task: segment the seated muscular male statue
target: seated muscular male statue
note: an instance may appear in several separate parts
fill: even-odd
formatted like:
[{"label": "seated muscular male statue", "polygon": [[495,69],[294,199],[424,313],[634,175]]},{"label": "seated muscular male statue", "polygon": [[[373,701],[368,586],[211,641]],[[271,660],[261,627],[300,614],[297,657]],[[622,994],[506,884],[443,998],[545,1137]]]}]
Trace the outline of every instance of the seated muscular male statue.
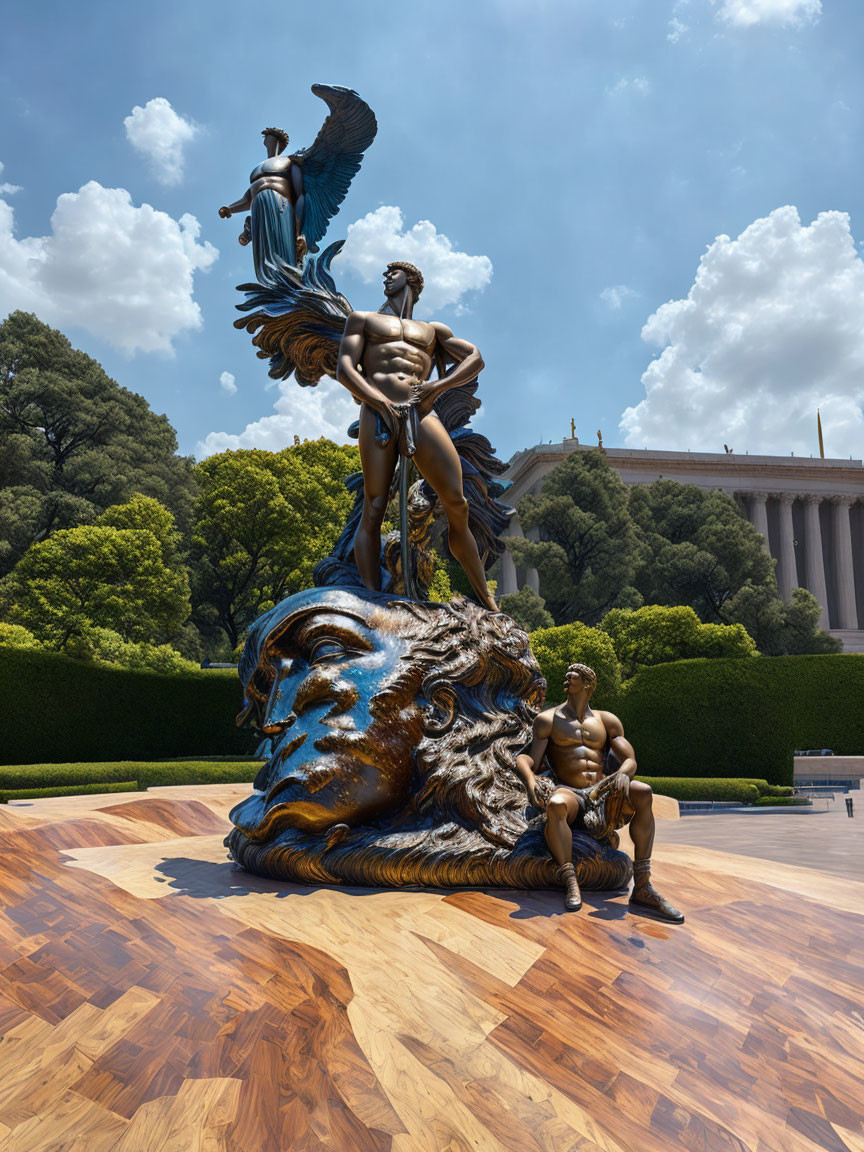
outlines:
[{"label": "seated muscular male statue", "polygon": [[[601,840],[618,828],[628,824],[635,851],[634,887],[630,897],[631,910],[647,912],[670,922],[683,922],[684,916],[670,905],[650,884],[651,854],[655,827],[650,786],[634,779],[637,768],[633,747],[625,737],[620,719],[610,712],[591,710],[589,702],[596,687],[596,672],[582,663],[571,664],[565,676],[566,701],[562,704],[542,711],[535,719],[530,750],[517,756],[516,771],[525,784],[532,804],[546,814],[545,837],[551,853],[559,865],[559,876],[565,888],[565,909],[577,911],[582,903],[572,855],[572,827],[577,826]],[[558,783],[547,800],[537,778],[546,756]],[[619,763],[618,771],[608,777],[604,773],[606,750],[613,752]]]}]

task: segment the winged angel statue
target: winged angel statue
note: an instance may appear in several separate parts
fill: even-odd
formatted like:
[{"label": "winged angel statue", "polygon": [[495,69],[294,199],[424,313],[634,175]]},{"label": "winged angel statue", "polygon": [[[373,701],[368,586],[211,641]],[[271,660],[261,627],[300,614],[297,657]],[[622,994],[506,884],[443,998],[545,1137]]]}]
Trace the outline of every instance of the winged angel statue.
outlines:
[{"label": "winged angel statue", "polygon": [[280,128],[266,128],[262,131],[267,158],[251,172],[249,188],[239,201],[219,209],[219,217],[228,218],[235,214],[250,212],[239,238],[241,244],[252,244],[255,273],[258,282],[266,285],[280,261],[297,267],[306,252],[315,253],[331,218],[335,214],[360,166],[364,152],[376,137],[377,123],[373,112],[357,93],[346,87],[314,84],[311,91],[327,103],[330,111],[312,147],[285,156],[289,135]]},{"label": "winged angel statue", "polygon": [[[428,547],[439,507],[447,520],[442,545],[461,565],[481,605],[497,610],[486,584],[485,572],[504,550],[500,537],[513,511],[497,500],[505,487],[494,478],[506,469],[487,439],[471,430],[468,422],[477,408],[477,374],[484,365],[476,349],[442,325],[414,321],[411,311],[423,285],[419,270],[404,262],[391,262],[384,276],[385,304],[375,313],[354,312],[335,284],[329,267],[345,241],[338,241],[316,256],[329,220],[335,214],[377,128],[374,114],[355,92],[348,89],[316,84],[313,89],[332,109],[312,148],[286,158],[287,135],[277,128],[263,131],[269,158],[252,173],[251,185],[242,201],[219,210],[222,217],[251,208],[251,216],[240,242],[252,242],[257,282],[238,286],[247,297],[235,326],[250,331],[260,358],[269,358],[272,379],[294,378],[300,386],[315,386],[325,374],[339,380],[361,406],[360,419],[347,431],[359,440],[363,470],[345,481],[355,497],[353,509],[332,554],[316,567],[316,585],[362,586],[421,597],[434,569]],[[381,542],[380,529],[397,483],[400,495],[400,531]],[[408,490],[412,458],[422,478]]]}]

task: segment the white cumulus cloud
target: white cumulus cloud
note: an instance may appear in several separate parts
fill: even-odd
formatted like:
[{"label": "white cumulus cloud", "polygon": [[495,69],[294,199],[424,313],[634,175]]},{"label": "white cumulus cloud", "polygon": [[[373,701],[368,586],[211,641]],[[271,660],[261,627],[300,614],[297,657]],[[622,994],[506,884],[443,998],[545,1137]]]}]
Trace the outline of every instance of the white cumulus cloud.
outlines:
[{"label": "white cumulus cloud", "polygon": [[165,185],[179,184],[183,174],[184,148],[200,131],[196,124],[175,112],[168,100],[163,97],[157,97],[148,101],[143,107],[136,105],[129,116],[125,117],[124,122],[127,139],[134,148],[149,160],[156,178]]},{"label": "white cumulus cloud", "polygon": [[787,205],[754,222],[735,240],[720,235],[704,254],[688,297],[663,304],[644,324],[643,339],[663,349],[642,376],[646,398],[623,413],[620,426],[630,447],[718,450],[725,441],[738,451],[804,455],[817,452],[816,411],[821,408],[827,456],[861,456],[864,430],[864,266],[851,233],[848,214],[837,211],[822,212],[810,225],[803,225],[795,208]]},{"label": "white cumulus cloud", "polygon": [[345,246],[334,263],[334,268],[341,264],[356,274],[366,283],[378,282],[379,286],[386,266],[390,261],[403,260],[415,264],[425,277],[421,311],[427,316],[449,305],[458,304],[465,293],[484,289],[491,281],[493,268],[490,259],[484,255],[474,256],[454,249],[451,241],[428,220],[421,220],[406,232],[402,210],[394,206],[382,206],[349,226]]},{"label": "white cumulus cloud", "polygon": [[255,448],[278,451],[293,444],[295,435],[301,439],[315,439],[324,436],[338,443],[352,443],[347,436],[347,428],[359,417],[359,408],[345,388],[326,376],[317,386],[302,388],[291,379],[279,383],[279,396],[274,405],[275,412],[247,425],[239,434],[212,431],[197,445],[197,454],[201,458],[223,451]]},{"label": "white cumulus cloud", "polygon": [[235,376],[228,371],[224,371],[220,374],[219,381],[221,389],[228,395],[234,395],[238,392]]},{"label": "white cumulus cloud", "polygon": [[621,284],[622,285],[611,286],[604,289],[600,292],[600,297],[613,311],[620,311],[625,300],[638,295],[635,291],[628,286]]},{"label": "white cumulus cloud", "polygon": [[199,242],[200,226],[195,217],[187,214],[178,220],[145,204],[135,206],[128,191],[119,188],[109,189],[92,180],[77,192],[61,194],[52,215],[50,236],[15,238],[12,206],[0,199],[0,316],[15,308],[33,311],[46,323],[79,326],[126,352],[171,352],[174,337],[202,326],[201,312],[193,296],[195,271],[207,270],[219,256],[212,244]]},{"label": "white cumulus cloud", "polygon": [[718,18],[729,26],[747,28],[759,25],[780,27],[799,26],[816,21],[822,12],[821,0],[724,0],[718,12]]},{"label": "white cumulus cloud", "polygon": [[[15,193],[22,190],[21,186],[8,183],[0,183],[0,195],[7,195]],[[0,161],[0,177],[2,175],[5,165]]]}]

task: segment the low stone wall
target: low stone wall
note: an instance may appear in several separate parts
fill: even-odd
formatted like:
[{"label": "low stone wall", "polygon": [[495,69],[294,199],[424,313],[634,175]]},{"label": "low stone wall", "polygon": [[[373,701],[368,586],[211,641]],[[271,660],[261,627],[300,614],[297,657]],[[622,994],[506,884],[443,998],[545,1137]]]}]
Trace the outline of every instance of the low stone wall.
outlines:
[{"label": "low stone wall", "polygon": [[860,781],[864,776],[864,756],[794,756],[794,784],[846,781],[855,782],[856,787],[860,786]]}]

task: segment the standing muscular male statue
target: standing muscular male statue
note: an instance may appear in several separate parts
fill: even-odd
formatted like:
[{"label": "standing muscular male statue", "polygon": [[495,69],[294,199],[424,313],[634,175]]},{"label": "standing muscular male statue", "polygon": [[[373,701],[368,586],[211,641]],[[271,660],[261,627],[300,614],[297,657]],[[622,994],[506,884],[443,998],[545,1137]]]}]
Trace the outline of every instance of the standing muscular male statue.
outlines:
[{"label": "standing muscular male statue", "polygon": [[[361,403],[359,440],[365,495],[362,516],[354,542],[355,563],[365,586],[373,590],[380,589],[380,532],[399,455],[399,443],[410,421],[416,467],[438,496],[447,519],[449,549],[466,574],[481,605],[495,612],[499,609],[488,590],[483,563],[468,523],[468,506],[463,493],[461,461],[450,438],[432,406],[442,391],[472,382],[484,366],[478,349],[466,341],[457,339],[445,324],[414,321],[411,313],[424,284],[419,270],[407,262],[392,262],[384,275],[385,303],[378,312],[352,312],[348,317],[339,352],[337,378]],[[438,347],[457,364],[441,379],[429,380]],[[376,412],[393,434],[386,438],[377,435]]]},{"label": "standing muscular male statue", "polygon": [[[637,768],[634,749],[624,735],[621,721],[613,713],[590,709],[589,701],[596,687],[596,675],[591,668],[579,663],[569,666],[564,685],[567,697],[563,704],[540,712],[534,722],[530,751],[517,756],[516,771],[525,784],[532,804],[546,814],[545,836],[549,849],[559,866],[559,876],[565,888],[565,909],[578,910],[582,903],[572,855],[572,828],[575,824],[600,839],[607,836],[616,828],[628,824],[634,847],[634,887],[630,897],[630,907],[673,922],[682,922],[684,918],[650,884],[650,865],[655,827],[650,786],[634,779]],[[548,759],[558,782],[547,801],[535,775],[542,771],[544,756]],[[611,751],[620,763],[617,772],[607,777],[604,772],[606,752]]]}]

